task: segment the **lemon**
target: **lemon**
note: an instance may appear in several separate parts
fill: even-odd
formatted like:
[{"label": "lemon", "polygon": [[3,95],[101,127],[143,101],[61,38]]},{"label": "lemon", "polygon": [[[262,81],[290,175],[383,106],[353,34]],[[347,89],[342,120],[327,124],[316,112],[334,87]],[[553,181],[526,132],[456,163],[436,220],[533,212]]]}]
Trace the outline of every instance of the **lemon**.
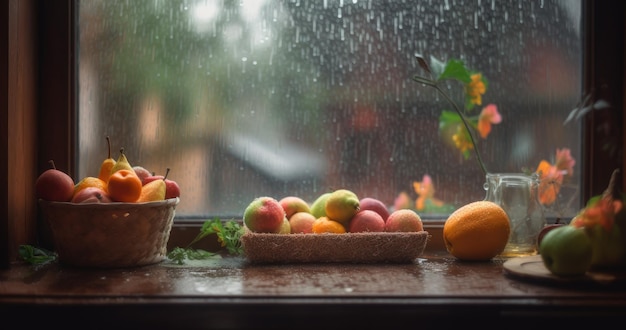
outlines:
[{"label": "lemon", "polygon": [[345,189],[339,189],[332,192],[327,198],[325,207],[326,215],[329,219],[345,224],[349,222],[352,218],[360,209],[360,202],[358,196],[352,191]]}]

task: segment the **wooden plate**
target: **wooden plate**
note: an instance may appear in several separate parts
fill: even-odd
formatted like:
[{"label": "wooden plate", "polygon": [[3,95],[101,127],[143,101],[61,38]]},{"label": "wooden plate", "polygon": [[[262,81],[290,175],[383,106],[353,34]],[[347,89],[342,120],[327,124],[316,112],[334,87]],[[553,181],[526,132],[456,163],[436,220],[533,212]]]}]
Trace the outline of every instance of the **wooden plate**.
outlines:
[{"label": "wooden plate", "polygon": [[626,284],[626,272],[611,272],[589,271],[585,274],[580,276],[564,277],[552,274],[545,266],[539,254],[533,256],[512,258],[505,261],[503,265],[505,273],[518,277],[526,279],[544,281],[561,284],[601,284],[603,285]]}]

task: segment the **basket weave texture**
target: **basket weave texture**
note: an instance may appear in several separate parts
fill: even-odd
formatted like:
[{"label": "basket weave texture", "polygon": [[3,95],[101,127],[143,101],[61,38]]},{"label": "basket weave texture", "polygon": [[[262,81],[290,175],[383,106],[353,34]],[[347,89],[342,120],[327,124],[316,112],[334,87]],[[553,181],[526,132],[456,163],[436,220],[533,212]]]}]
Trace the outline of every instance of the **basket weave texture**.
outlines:
[{"label": "basket weave texture", "polygon": [[427,244],[429,233],[425,231],[418,232],[372,232],[337,234],[276,234],[247,232],[241,238],[242,246],[247,259],[251,263],[387,263],[411,263],[422,254]]},{"label": "basket weave texture", "polygon": [[44,218],[50,226],[54,245],[60,263],[69,266],[97,268],[114,268],[142,266],[157,263],[165,259],[167,252],[167,245],[174,218],[176,206],[179,202],[179,197],[163,201],[140,203],[76,203],[39,201]]}]

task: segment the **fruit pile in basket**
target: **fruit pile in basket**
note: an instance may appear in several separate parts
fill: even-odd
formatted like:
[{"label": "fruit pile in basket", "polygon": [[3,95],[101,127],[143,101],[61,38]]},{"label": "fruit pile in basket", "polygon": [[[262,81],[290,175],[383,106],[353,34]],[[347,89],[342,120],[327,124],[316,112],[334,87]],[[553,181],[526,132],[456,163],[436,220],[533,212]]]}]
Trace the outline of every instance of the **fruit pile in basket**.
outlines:
[{"label": "fruit pile in basket", "polygon": [[121,148],[119,157],[115,160],[111,155],[110,140],[107,136],[108,148],[108,157],[102,162],[98,176],[87,176],[76,182],[66,173],[55,168],[54,161],[50,161],[51,168],[41,173],[36,182],[35,187],[37,198],[48,201],[80,203],[104,203],[119,202],[134,203],[160,201],[172,198],[180,197],[180,188],[177,182],[167,178],[169,167],[164,175],[157,175],[140,166],[132,166]]},{"label": "fruit pile in basket", "polygon": [[416,232],[423,231],[423,225],[420,216],[412,210],[403,209],[390,212],[380,200],[370,197],[360,198],[352,191],[345,189],[339,189],[322,194],[310,205],[300,197],[294,196],[288,196],[278,200],[269,196],[257,197],[248,205],[244,212],[243,221],[247,230],[256,233],[264,233],[287,234],[293,233],[316,234],[330,233],[335,234],[341,234],[359,232]]}]

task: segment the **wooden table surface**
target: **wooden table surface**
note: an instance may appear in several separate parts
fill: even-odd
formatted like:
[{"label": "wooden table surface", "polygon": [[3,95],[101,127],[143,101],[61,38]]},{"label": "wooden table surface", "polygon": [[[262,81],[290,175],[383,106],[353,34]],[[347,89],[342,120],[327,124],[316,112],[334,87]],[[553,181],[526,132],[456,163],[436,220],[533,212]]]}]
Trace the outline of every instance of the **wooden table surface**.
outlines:
[{"label": "wooden table surface", "polygon": [[598,320],[623,320],[626,315],[626,287],[621,280],[603,284],[592,281],[559,282],[519,276],[505,271],[503,264],[507,259],[497,258],[487,262],[460,262],[446,253],[427,251],[423,256],[408,264],[321,264],[253,265],[238,257],[227,257],[178,265],[168,262],[136,268],[99,270],[70,268],[56,263],[40,267],[17,263],[7,270],[0,270],[0,315],[3,320],[12,320],[34,326],[66,325],[87,328],[135,328],[139,327],[188,329],[199,328],[267,328],[330,327],[341,324],[349,324],[351,329],[358,327],[409,328],[416,329],[428,325],[444,328],[459,322],[480,320],[482,324],[501,325],[510,328],[535,326],[543,320],[558,319],[560,325],[597,324]]}]

